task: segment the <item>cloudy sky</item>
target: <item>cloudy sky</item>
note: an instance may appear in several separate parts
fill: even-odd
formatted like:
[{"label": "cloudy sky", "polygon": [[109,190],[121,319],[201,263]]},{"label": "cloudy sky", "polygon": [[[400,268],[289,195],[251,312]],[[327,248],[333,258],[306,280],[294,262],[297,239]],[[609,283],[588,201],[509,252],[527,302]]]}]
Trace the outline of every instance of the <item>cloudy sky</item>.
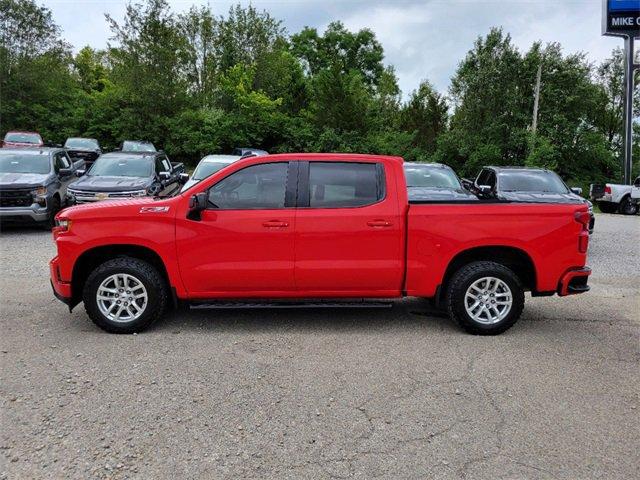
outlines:
[{"label": "cloudy sky", "polygon": [[[252,0],[252,4],[258,8],[267,10],[275,17],[282,20],[289,33],[297,32],[306,25],[323,30],[330,21],[340,20],[350,29],[371,28],[384,47],[386,62],[395,66],[402,90],[405,94],[416,88],[421,79],[429,79],[440,91],[447,91],[449,79],[477,36],[486,34],[492,26],[501,26],[512,35],[516,44],[522,49],[528,49],[533,41],[561,42],[566,52],[584,51],[594,63],[606,58],[615,46],[622,46],[622,40],[601,36],[602,0],[596,0],[321,0]],[[105,47],[111,34],[104,19],[105,12],[117,19],[122,18],[127,0],[43,0],[44,5],[51,9],[58,24],[62,27],[64,36],[77,50],[86,44],[99,48]],[[168,0],[174,10],[181,11],[188,9],[189,5],[208,2],[196,0]],[[234,1],[211,0],[209,3],[217,13],[224,14]]]}]

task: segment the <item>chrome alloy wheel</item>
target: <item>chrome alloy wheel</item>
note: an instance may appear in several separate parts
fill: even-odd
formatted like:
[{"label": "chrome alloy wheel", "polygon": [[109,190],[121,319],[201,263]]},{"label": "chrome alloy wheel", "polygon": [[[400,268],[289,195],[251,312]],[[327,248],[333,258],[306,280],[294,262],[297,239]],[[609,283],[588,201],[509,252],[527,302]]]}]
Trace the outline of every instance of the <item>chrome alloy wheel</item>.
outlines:
[{"label": "chrome alloy wheel", "polygon": [[122,323],[133,321],[140,317],[145,311],[148,301],[147,291],[143,283],[135,277],[129,274],[119,273],[107,277],[100,285],[97,290],[96,297],[97,304],[100,311],[105,317],[112,321]]},{"label": "chrome alloy wheel", "polygon": [[490,325],[495,324],[501,321],[508,315],[512,308],[513,298],[511,290],[505,282],[495,277],[483,277],[470,285],[466,292],[464,303],[466,311],[471,318],[478,323]]}]

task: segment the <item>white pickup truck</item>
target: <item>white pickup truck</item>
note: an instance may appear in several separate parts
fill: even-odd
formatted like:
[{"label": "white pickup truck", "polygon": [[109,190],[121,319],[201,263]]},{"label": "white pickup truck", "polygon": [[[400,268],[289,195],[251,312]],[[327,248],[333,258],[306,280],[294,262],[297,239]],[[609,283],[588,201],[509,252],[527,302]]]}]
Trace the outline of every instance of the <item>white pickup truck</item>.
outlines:
[{"label": "white pickup truck", "polygon": [[627,215],[634,215],[638,213],[640,205],[640,176],[635,181],[633,186],[629,185],[613,184],[592,184],[590,187],[590,197],[598,206],[603,213],[619,213]]}]

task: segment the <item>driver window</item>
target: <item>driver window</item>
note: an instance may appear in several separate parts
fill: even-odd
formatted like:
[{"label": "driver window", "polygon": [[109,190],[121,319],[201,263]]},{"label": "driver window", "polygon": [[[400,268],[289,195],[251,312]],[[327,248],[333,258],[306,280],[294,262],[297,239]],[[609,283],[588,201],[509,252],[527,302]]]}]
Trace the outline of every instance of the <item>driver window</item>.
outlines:
[{"label": "driver window", "polygon": [[55,171],[57,172],[61,169],[67,169],[71,168],[71,164],[70,161],[67,156],[65,152],[61,152],[55,155]]},{"label": "driver window", "polygon": [[209,190],[209,203],[219,209],[282,209],[285,205],[285,197],[288,163],[272,163],[251,166],[236,172],[220,181]]},{"label": "driver window", "polygon": [[156,157],[155,162],[156,167],[156,171],[157,173],[164,172],[168,172],[169,170],[166,166],[163,157]]}]

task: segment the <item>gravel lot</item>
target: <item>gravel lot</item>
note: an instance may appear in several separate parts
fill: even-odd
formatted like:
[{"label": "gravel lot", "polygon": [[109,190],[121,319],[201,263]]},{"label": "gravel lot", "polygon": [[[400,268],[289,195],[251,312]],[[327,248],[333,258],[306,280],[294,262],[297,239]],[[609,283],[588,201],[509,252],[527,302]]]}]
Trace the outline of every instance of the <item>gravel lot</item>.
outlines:
[{"label": "gravel lot", "polygon": [[482,338],[466,335],[446,319],[429,313],[418,299],[399,302],[391,309],[176,312],[144,334],[121,336],[105,334],[90,323],[81,305],[70,315],[63,304],[52,298],[47,265],[55,250],[49,234],[35,230],[10,230],[0,235],[0,321],[0,478],[333,478],[606,479],[636,478],[640,469],[640,217],[598,216],[591,248],[592,292],[574,298],[528,298],[523,319],[502,337]]}]

